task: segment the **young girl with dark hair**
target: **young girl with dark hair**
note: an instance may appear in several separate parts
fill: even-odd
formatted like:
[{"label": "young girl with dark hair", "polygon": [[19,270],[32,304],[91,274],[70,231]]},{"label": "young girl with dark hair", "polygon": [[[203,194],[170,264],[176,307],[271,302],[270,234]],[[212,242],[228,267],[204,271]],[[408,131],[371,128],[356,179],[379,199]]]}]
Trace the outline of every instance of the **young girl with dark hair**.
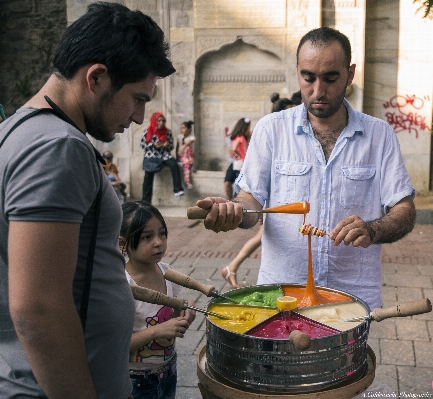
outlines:
[{"label": "young girl with dark hair", "polygon": [[[135,300],[136,313],[130,347],[129,361],[130,375],[133,386],[132,396],[136,399],[152,398],[165,399],[175,399],[177,379],[175,341],[175,337],[182,338],[195,317],[195,312],[188,309],[175,316],[171,307],[147,303]],[[123,220],[120,231],[119,244],[122,251],[128,258],[126,265],[126,276],[130,286],[137,286],[146,287],[172,297],[177,296],[182,287],[164,279],[164,272],[172,267],[161,261],[167,249],[167,227],[163,217],[157,208],[143,201],[136,201],[123,204]],[[188,301],[190,305],[194,305],[193,301]]]},{"label": "young girl with dark hair", "polygon": [[188,189],[192,189],[193,187],[191,180],[191,171],[194,160],[194,150],[193,146],[195,141],[195,137],[192,133],[192,125],[195,123],[192,121],[186,121],[181,124],[181,133],[178,137],[178,146],[177,144],[178,160],[183,164],[183,175],[184,181]]}]

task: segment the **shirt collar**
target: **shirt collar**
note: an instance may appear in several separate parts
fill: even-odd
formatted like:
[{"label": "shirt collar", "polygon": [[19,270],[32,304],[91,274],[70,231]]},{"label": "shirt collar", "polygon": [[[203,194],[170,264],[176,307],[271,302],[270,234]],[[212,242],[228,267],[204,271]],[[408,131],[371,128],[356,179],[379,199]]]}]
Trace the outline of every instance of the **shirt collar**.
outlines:
[{"label": "shirt collar", "polygon": [[[348,124],[344,130],[343,137],[353,137],[357,133],[362,134],[364,133],[362,125],[356,112],[345,98],[343,102],[348,112]],[[309,121],[307,115],[307,107],[303,104],[297,119],[298,125],[296,132],[298,134],[311,134],[310,126]]]}]

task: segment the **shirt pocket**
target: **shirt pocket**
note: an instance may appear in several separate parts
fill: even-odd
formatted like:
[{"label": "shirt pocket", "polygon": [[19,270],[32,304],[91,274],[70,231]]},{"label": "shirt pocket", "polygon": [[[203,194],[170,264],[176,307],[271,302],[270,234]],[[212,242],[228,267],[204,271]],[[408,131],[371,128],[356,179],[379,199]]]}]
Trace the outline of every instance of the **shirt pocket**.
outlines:
[{"label": "shirt pocket", "polygon": [[275,193],[276,201],[281,204],[305,201],[309,201],[311,173],[310,172],[312,164],[306,163],[299,163],[283,161],[276,161],[275,166],[276,170]]},{"label": "shirt pocket", "polygon": [[373,187],[373,180],[376,170],[375,166],[358,166],[354,167],[342,167],[342,180],[340,201],[342,206],[347,209],[359,206],[365,206],[371,203]]}]

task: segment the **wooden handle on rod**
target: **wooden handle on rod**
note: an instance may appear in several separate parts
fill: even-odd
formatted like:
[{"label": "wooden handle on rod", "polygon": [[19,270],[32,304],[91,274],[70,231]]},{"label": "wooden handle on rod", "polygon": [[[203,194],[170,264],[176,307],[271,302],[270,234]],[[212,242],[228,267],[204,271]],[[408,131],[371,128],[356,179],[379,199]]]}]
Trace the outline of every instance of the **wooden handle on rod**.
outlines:
[{"label": "wooden handle on rod", "polygon": [[169,269],[165,272],[164,277],[165,279],[180,285],[184,287],[198,291],[209,297],[210,297],[215,289],[215,287],[210,285],[206,285],[193,278],[189,276],[172,269]]},{"label": "wooden handle on rod", "polygon": [[154,290],[138,286],[130,286],[134,299],[149,303],[167,306],[179,311],[187,308],[187,304],[184,299],[178,298],[170,297],[159,292]]},{"label": "wooden handle on rod", "polygon": [[427,298],[419,300],[405,303],[401,304],[388,308],[383,309],[379,308],[374,309],[371,315],[374,320],[378,322],[391,317],[400,317],[411,316],[413,315],[427,313],[432,311],[432,306],[431,301]]},{"label": "wooden handle on rod", "polygon": [[301,350],[305,350],[309,348],[311,344],[311,337],[306,334],[298,330],[294,330],[289,334],[289,339],[297,349]]},{"label": "wooden handle on rod", "polygon": [[187,208],[187,218],[190,219],[205,219],[210,210],[211,209],[204,209],[197,206],[193,206],[195,207],[191,207]]}]

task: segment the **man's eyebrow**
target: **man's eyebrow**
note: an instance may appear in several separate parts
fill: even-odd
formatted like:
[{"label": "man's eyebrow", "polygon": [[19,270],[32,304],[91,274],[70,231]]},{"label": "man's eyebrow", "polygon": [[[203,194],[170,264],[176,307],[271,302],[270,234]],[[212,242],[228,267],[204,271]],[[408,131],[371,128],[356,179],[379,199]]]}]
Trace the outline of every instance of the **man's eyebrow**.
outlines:
[{"label": "man's eyebrow", "polygon": [[340,72],[338,71],[330,71],[323,74],[323,75],[327,76],[332,75],[340,75]]},{"label": "man's eyebrow", "polygon": [[[322,74],[320,75],[325,76],[331,76],[340,75],[340,72],[336,70],[334,71],[329,71]],[[315,76],[316,74],[308,70],[302,69],[300,72],[301,75],[313,75]]]}]

